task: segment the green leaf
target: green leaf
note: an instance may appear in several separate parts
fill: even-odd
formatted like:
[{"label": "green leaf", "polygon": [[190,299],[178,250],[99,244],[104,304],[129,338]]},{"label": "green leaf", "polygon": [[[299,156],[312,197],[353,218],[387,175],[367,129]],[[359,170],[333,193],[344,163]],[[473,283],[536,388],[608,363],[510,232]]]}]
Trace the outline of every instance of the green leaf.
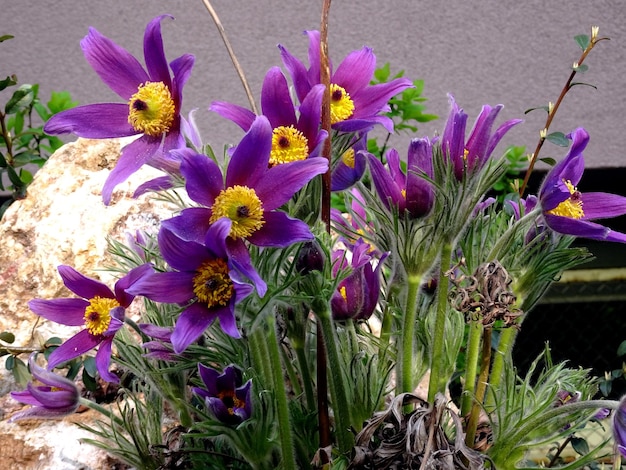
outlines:
[{"label": "green leaf", "polygon": [[569,88],[572,88],[573,86],[582,85],[591,87],[597,90],[597,87],[593,85],[587,83],[581,82],[572,82],[571,84],[570,82]]},{"label": "green leaf", "polygon": [[23,169],[21,169],[19,175],[22,182],[24,186],[26,186],[32,182],[33,178],[33,176],[31,172],[27,170]]},{"label": "green leaf", "polygon": [[11,371],[14,367],[15,363],[15,359],[16,359],[14,355],[11,355],[6,359],[5,364],[5,369]]},{"label": "green leaf", "polygon": [[14,36],[12,35],[6,34],[8,35],[4,35],[0,36],[0,42],[3,42],[10,39],[14,38]]},{"label": "green leaf", "polygon": [[78,101],[72,101],[70,93],[67,91],[63,91],[57,92],[53,91],[51,94],[51,98],[46,105],[50,111],[52,115],[65,110],[70,109],[78,105]]},{"label": "green leaf", "polygon": [[6,77],[8,78],[1,80],[0,81],[0,91],[4,90],[5,89],[10,86],[16,85],[17,83],[17,78],[15,74]]},{"label": "green leaf", "polygon": [[84,368],[82,372],[82,380],[84,385],[87,390],[91,392],[95,392],[97,390],[98,386],[97,381],[94,376],[90,375],[85,368]]},{"label": "green leaf", "polygon": [[548,157],[543,157],[545,158],[540,158],[539,160],[551,166],[553,166],[556,164],[556,160],[554,158]]},{"label": "green leaf", "polygon": [[612,388],[612,381],[608,380],[604,380],[600,382],[599,387],[601,394],[606,397],[610,395]]},{"label": "green leaf", "polygon": [[578,66],[573,68],[576,72],[581,73],[585,72],[588,70],[588,66],[586,64],[582,64]]},{"label": "green leaf", "polygon": [[626,341],[625,339],[619,346],[617,350],[617,356],[619,357],[626,356]]},{"label": "green leaf", "polygon": [[19,134],[23,131],[24,123],[24,114],[22,113],[16,113],[10,120],[12,125],[13,131],[15,135]]},{"label": "green leaf", "polygon": [[13,375],[16,382],[21,388],[25,388],[28,383],[31,379],[31,375],[26,364],[18,358],[16,358],[13,369]]},{"label": "green leaf", "polygon": [[13,167],[9,166],[7,168],[7,172],[9,179],[15,188],[19,188],[19,187],[23,186],[23,184],[20,177],[16,172]]},{"label": "green leaf", "polygon": [[1,151],[0,153],[0,168],[4,168],[8,166],[7,161]]},{"label": "green leaf", "polygon": [[590,40],[589,36],[585,35],[578,35],[574,37],[575,40],[579,46],[583,51],[587,48],[590,42]]},{"label": "green leaf", "polygon": [[387,82],[388,79],[390,74],[390,65],[389,63],[385,63],[382,67],[377,68],[374,72],[374,76],[376,80],[380,83]]},{"label": "green leaf", "polygon": [[35,92],[31,85],[22,85],[15,91],[13,95],[5,105],[5,114],[13,114],[30,106],[33,101],[35,97]]},{"label": "green leaf", "polygon": [[588,454],[589,452],[589,447],[586,440],[583,438],[577,437],[575,436],[571,438],[571,444],[573,448],[579,455],[583,456]]},{"label": "green leaf", "polygon": [[554,132],[546,136],[546,140],[547,140],[556,145],[563,147],[568,147],[570,142],[565,135],[561,132]]},{"label": "green leaf", "polygon": [[6,331],[2,331],[4,332],[0,332],[0,340],[1,340],[6,343],[11,344],[15,341],[15,336],[13,333]]},{"label": "green leaf", "polygon": [[542,106],[538,107],[530,108],[524,111],[524,114],[527,114],[533,111],[540,109],[542,109],[546,111],[546,113],[549,113],[549,107],[547,106]]}]

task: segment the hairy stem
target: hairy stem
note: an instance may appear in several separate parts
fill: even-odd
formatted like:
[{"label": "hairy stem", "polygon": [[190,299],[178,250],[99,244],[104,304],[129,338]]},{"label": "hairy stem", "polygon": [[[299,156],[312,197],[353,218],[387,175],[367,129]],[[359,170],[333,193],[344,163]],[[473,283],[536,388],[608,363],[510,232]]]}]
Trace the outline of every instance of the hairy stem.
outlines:
[{"label": "hairy stem", "polygon": [[396,370],[397,376],[397,393],[412,392],[415,386],[413,377],[414,365],[414,360],[415,326],[417,314],[417,302],[421,280],[421,276],[409,275],[408,280],[408,287],[404,314],[403,327],[400,333],[401,337],[401,346],[399,350],[400,355]]},{"label": "hairy stem", "polygon": [[482,350],[481,367],[476,388],[475,399],[467,425],[465,442],[468,447],[473,448],[478,424],[482,408],[482,404],[486,393],[488,376],[491,360],[491,340],[492,328],[486,328],[483,332]]},{"label": "hairy stem", "polygon": [[480,347],[483,330],[483,326],[481,320],[474,320],[470,322],[468,343],[466,357],[466,363],[464,381],[464,387],[461,408],[461,417],[468,416],[471,410],[476,388],[476,378],[478,371],[478,361],[480,354]]}]

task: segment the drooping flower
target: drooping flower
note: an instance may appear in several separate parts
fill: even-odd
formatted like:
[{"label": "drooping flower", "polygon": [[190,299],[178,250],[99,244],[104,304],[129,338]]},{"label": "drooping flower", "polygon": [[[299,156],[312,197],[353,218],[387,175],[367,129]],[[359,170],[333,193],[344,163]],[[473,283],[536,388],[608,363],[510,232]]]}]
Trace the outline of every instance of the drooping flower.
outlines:
[{"label": "drooping flower", "polygon": [[[225,181],[217,164],[205,156],[189,150],[177,152],[182,156],[181,172],[185,178],[187,192],[190,198],[204,207],[186,208],[180,215],[164,221],[162,225],[186,240],[202,242],[210,225],[223,217],[230,219],[232,224],[227,243],[230,257],[238,266],[251,268],[251,259],[243,240],[258,246],[285,247],[297,242],[314,239],[308,225],[303,221],[291,218],[284,212],[277,209],[284,204],[311,179],[327,170],[329,164],[325,158],[317,157],[269,167],[269,162],[272,140],[272,129],[266,117],[258,116],[233,153],[228,165]],[[264,296],[266,286],[258,276],[253,278],[259,295]]]},{"label": "drooping flower", "polygon": [[[320,85],[312,87],[302,101],[297,113],[291,98],[287,81],[282,71],[277,67],[272,67],[266,75],[263,84],[261,98],[261,107],[263,115],[267,117],[273,129],[272,138],[272,148],[269,162],[271,166],[275,165],[319,156],[324,141],[327,136],[327,132],[320,129],[321,109],[324,87]],[[232,103],[216,101],[211,104],[209,109],[234,122],[247,132],[252,125],[256,116],[252,111]]]},{"label": "drooping flower", "polygon": [[64,362],[79,356],[99,345],[99,349],[95,357],[97,369],[103,379],[110,382],[119,382],[118,377],[109,371],[113,338],[124,322],[125,310],[134,299],[134,295],[128,293],[128,289],[152,269],[148,264],[133,269],[115,283],[114,292],[102,282],[85,276],[69,266],[61,265],[58,270],[66,287],[81,298],[34,299],[27,303],[33,312],[49,320],[68,326],[84,326],[85,328],[65,342],[51,353],[48,359],[48,370]]},{"label": "drooping flower", "polygon": [[140,135],[138,139],[125,146],[117,163],[105,182],[102,192],[104,203],[109,205],[113,189],[145,164],[164,170],[175,171],[179,163],[168,154],[169,150],[184,147],[185,142],[181,132],[181,121],[182,89],[189,77],[195,58],[189,54],[182,55],[168,64],[164,54],[161,32],[161,20],[170,15],[162,15],[152,20],[147,26],[144,37],[144,52],[146,69],[126,50],[92,28],[81,43],[86,59],[105,84],[121,97],[126,103],[103,103],[80,106],[54,115],[45,125],[45,132],[49,134],[73,133],[81,137],[100,139]]},{"label": "drooping flower", "polygon": [[[393,132],[393,121],[388,117],[379,113],[389,111],[388,102],[391,97],[414,85],[408,80],[401,77],[386,83],[370,85],[376,66],[376,58],[371,48],[364,47],[360,50],[354,51],[347,55],[335,71],[331,68],[330,82],[331,110],[331,122],[334,129],[345,132],[365,131],[377,124],[382,124],[389,132]],[[283,62],[291,76],[298,99],[302,102],[313,86],[321,83],[320,74],[320,31],[305,31],[309,38],[309,69],[283,46],[279,45]]]},{"label": "drooping flower", "polygon": [[352,138],[353,142],[348,149],[344,151],[333,166],[331,174],[331,191],[341,191],[351,187],[362,178],[366,168],[366,161],[365,152],[367,149],[367,133],[358,133]]},{"label": "drooping flower", "polygon": [[178,318],[170,339],[176,353],[181,353],[194,341],[218,318],[223,331],[235,338],[240,337],[234,312],[234,306],[252,292],[252,286],[244,282],[244,277],[247,273],[239,270],[230,259],[226,245],[226,239],[231,229],[231,221],[224,217],[212,224],[208,231],[202,244],[192,241],[183,240],[165,228],[161,229],[158,236],[159,245],[163,258],[174,271],[150,273],[134,284],[129,292],[155,301],[186,305]]},{"label": "drooping flower", "polygon": [[626,234],[615,231],[590,220],[610,218],[626,214],[626,197],[602,192],[584,193],[578,191],[577,186],[581,179],[584,169],[584,159],[582,153],[589,140],[589,136],[585,129],[577,128],[568,137],[573,141],[565,158],[554,166],[548,173],[540,188],[539,201],[546,224],[554,231],[562,234],[597,240],[626,243]]},{"label": "drooping flower", "polygon": [[345,250],[338,250],[333,253],[333,272],[335,276],[342,270],[349,268],[353,271],[338,284],[338,288],[331,298],[331,309],[334,320],[367,320],[375,310],[380,295],[380,271],[387,254],[383,254],[375,268],[373,264],[374,260],[370,255],[370,245],[360,239],[354,246],[351,254],[352,258],[349,265]]},{"label": "drooping flower", "polygon": [[44,369],[36,364],[37,353],[32,353],[29,359],[29,367],[33,377],[37,382],[28,382],[26,391],[11,392],[12,398],[21,403],[32,405],[29,409],[14,414],[9,421],[13,422],[21,419],[32,418],[42,419],[62,417],[74,413],[79,405],[80,392],[74,382]]},{"label": "drooping flower", "polygon": [[433,206],[435,194],[433,185],[428,179],[433,179],[433,163],[432,142],[427,138],[412,140],[409,146],[406,175],[402,170],[400,164],[400,158],[397,150],[391,149],[387,154],[388,171],[383,165],[373,154],[368,154],[368,160],[374,184],[381,200],[389,210],[393,205],[397,208],[401,216],[407,211],[411,218],[418,218],[427,215]]},{"label": "drooping flower", "polygon": [[251,400],[251,379],[242,385],[243,379],[241,370],[232,365],[227,366],[221,374],[216,370],[199,363],[198,368],[199,374],[206,388],[193,387],[193,392],[204,399],[206,405],[217,419],[227,424],[238,424],[250,418],[252,413]]},{"label": "drooping flower", "polygon": [[498,114],[504,105],[492,106],[484,105],[466,141],[465,137],[467,120],[467,114],[459,108],[452,95],[449,95],[451,109],[441,140],[443,154],[453,165],[456,178],[460,181],[466,173],[473,173],[479,171],[486,163],[497,145],[509,129],[523,121],[519,119],[508,120],[498,127],[496,131],[492,133],[492,128]]}]

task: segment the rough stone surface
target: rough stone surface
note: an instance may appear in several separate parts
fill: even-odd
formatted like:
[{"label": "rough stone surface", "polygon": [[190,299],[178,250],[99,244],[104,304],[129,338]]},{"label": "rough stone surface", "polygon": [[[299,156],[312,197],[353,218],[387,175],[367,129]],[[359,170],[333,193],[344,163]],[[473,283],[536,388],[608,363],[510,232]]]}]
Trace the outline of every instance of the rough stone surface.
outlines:
[{"label": "rough stone surface", "polygon": [[[110,206],[104,206],[100,190],[117,159],[123,142],[119,140],[94,140],[80,139],[59,149],[36,175],[28,190],[28,197],[11,205],[0,224],[0,331],[10,331],[16,335],[15,347],[36,347],[52,336],[67,338],[77,332],[76,328],[63,327],[41,319],[29,310],[27,303],[32,298],[51,298],[73,296],[64,286],[57,271],[57,265],[68,264],[87,276],[98,278],[112,287],[115,280],[113,273],[103,271],[114,263],[107,251],[107,236],[124,242],[126,235],[139,229],[156,232],[162,219],[171,217],[175,208],[146,195],[133,199],[132,194],[138,185],[161,174],[152,168],[143,168],[115,190]],[[83,469],[110,468],[104,453],[91,446],[79,443],[78,438],[88,436],[71,423],[78,414],[61,421],[29,421],[25,424],[0,422],[0,460],[2,468],[37,469]],[[6,394],[15,387],[0,358],[0,420],[5,420],[20,407]]]}]

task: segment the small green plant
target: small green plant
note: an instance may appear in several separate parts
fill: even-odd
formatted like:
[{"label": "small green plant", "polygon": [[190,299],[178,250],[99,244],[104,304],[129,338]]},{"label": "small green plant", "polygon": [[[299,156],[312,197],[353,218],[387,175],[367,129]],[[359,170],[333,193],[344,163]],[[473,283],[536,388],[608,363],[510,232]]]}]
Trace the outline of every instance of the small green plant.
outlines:
[{"label": "small green plant", "polygon": [[[0,206],[0,218],[14,200],[25,198],[26,190],[33,177],[32,172],[27,169],[27,165],[41,167],[48,157],[64,143],[59,138],[45,134],[43,130],[43,124],[53,115],[59,112],[76,106],[77,102],[73,101],[67,91],[57,92],[52,92],[50,100],[46,103],[42,103],[39,97],[39,84],[23,84],[18,86],[17,76],[13,73],[0,81],[0,92],[11,87],[17,87],[4,106],[0,111],[0,191],[10,191],[12,197]],[[0,42],[6,41],[14,37],[10,35],[0,36]]]}]

